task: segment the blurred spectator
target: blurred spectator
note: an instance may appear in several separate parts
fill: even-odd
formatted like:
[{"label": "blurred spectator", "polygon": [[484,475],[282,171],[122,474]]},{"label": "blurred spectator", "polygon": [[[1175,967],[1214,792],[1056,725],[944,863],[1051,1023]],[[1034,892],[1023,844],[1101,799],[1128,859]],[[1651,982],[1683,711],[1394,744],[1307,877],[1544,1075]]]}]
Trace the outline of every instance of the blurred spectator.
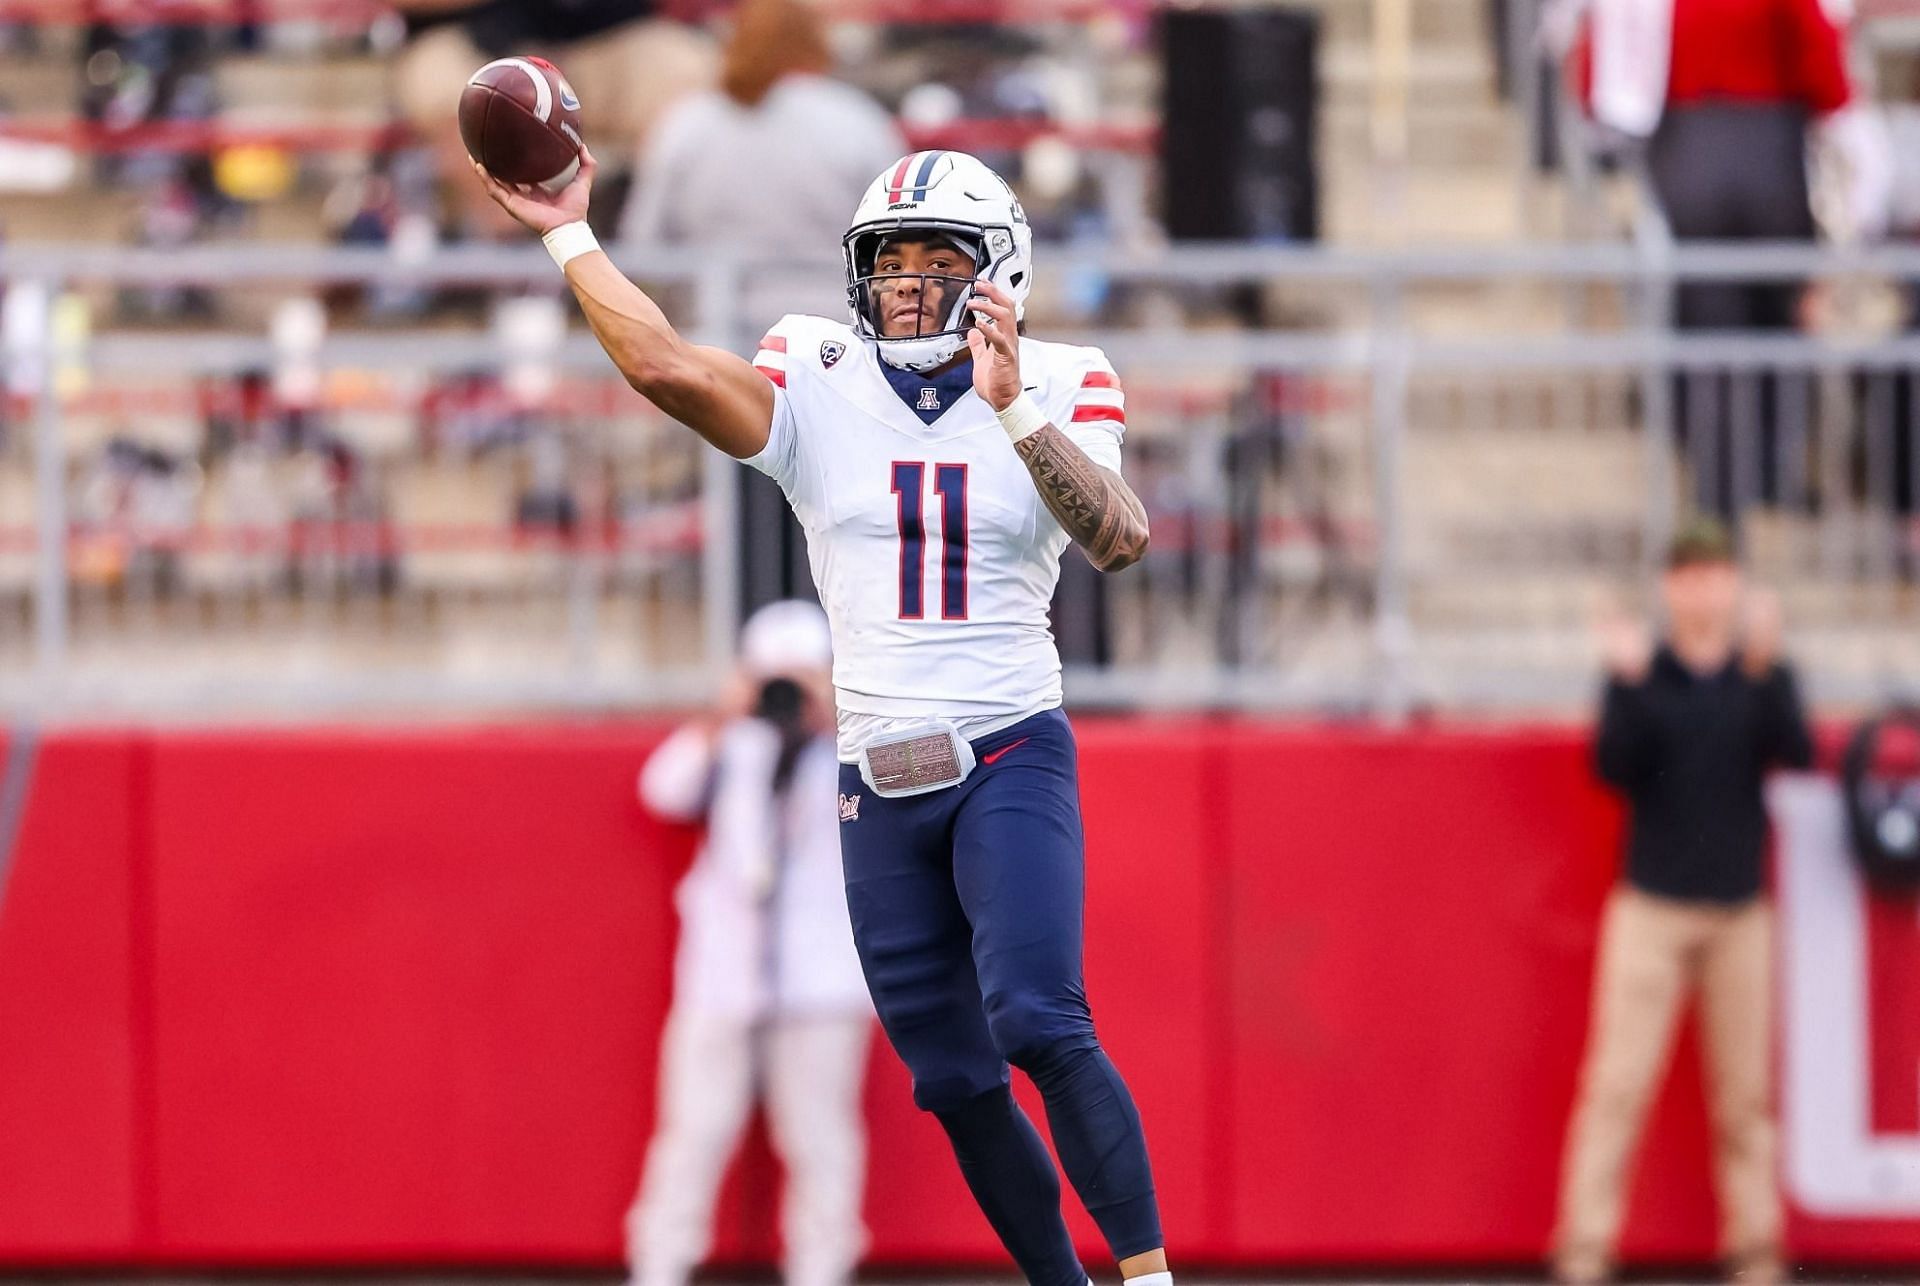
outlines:
[{"label": "blurred spectator", "polygon": [[[144,5],[128,0],[92,0],[84,7],[88,23],[80,49],[80,116],[104,136],[129,135],[169,123],[211,121],[218,107],[214,69],[218,40],[209,20],[218,13],[211,0],[167,0]],[[136,244],[165,250],[197,241],[222,211],[209,158],[135,146],[123,151],[110,147],[93,161],[101,180],[138,191],[143,195],[133,236]],[[212,312],[211,294],[197,287],[175,285],[124,289],[120,307],[131,317],[207,316]]]},{"label": "blurred spectator", "polygon": [[1705,519],[1682,532],[1671,547],[1662,586],[1668,634],[1657,650],[1639,624],[1619,618],[1604,626],[1602,643],[1608,678],[1596,744],[1598,771],[1626,797],[1631,811],[1624,879],[1610,900],[1601,934],[1588,1048],[1565,1157],[1556,1245],[1556,1277],[1565,1282],[1599,1282],[1611,1272],[1632,1154],[1680,1014],[1691,993],[1699,990],[1725,1254],[1746,1283],[1778,1282],[1782,1272],[1774,1129],[1770,1114],[1770,915],[1762,873],[1767,827],[1762,796],[1763,775],[1774,766],[1807,767],[1813,751],[1792,672],[1782,660],[1779,607],[1770,593],[1744,590],[1725,528]]},{"label": "blurred spectator", "polygon": [[515,503],[515,521],[522,529],[547,531],[564,536],[571,535],[579,524],[580,508],[573,484],[572,467],[564,437],[556,428],[542,424],[531,427],[525,455],[525,476]]},{"label": "blurred spectator", "polygon": [[[129,135],[170,123],[211,121],[219,107],[214,66],[219,42],[212,20],[221,12],[213,0],[162,0],[143,4],[132,0],[91,0],[85,9],[89,22],[80,48],[80,115],[104,136]],[[147,191],[148,218],[177,219],[184,211],[191,224],[176,240],[191,240],[218,210],[211,163],[206,156],[182,156],[167,150],[135,147],[123,153],[110,148],[94,160],[101,180]]]},{"label": "blurred spectator", "polygon": [[527,54],[546,56],[559,66],[579,96],[584,134],[598,156],[630,156],[649,134],[658,117],[673,101],[713,83],[717,58],[711,40],[696,28],[659,16],[652,0],[395,0],[410,36],[397,68],[397,90],[403,114],[414,129],[433,144],[456,198],[460,220],[469,232],[502,229],[498,208],[472,180],[457,128],[456,107],[462,85],[474,71],[493,58]]},{"label": "blurred spectator", "polygon": [[[163,180],[145,191],[131,236],[134,245],[163,251],[178,249],[199,241],[205,232],[208,204],[183,173]],[[177,320],[183,318],[207,319],[217,312],[214,293],[202,284],[164,283],[147,285],[123,285],[118,292],[119,313],[129,320],[146,319]]]},{"label": "blurred spectator", "polygon": [[430,452],[478,453],[499,444],[518,440],[520,419],[503,389],[496,373],[485,368],[452,373],[432,379],[422,405],[422,447]]},{"label": "blurred spectator", "polygon": [[220,11],[210,0],[166,0],[142,5],[123,0],[118,3],[95,3],[89,6],[90,21],[81,53],[83,76],[80,108],[85,119],[117,132],[164,120],[207,119],[215,107],[213,67],[214,29],[208,22]]},{"label": "blurred spectator", "polygon": [[[1876,235],[1886,222],[1890,169],[1880,135],[1855,99],[1845,60],[1842,30],[1820,0],[1594,0],[1580,68],[1596,120],[1628,137],[1647,139],[1651,184],[1677,240],[1813,240],[1816,228],[1806,169],[1812,121],[1831,151],[1841,154],[1847,178],[1843,220],[1849,234]],[[1701,372],[1682,380],[1675,419],[1694,466],[1694,491],[1699,507],[1730,517],[1753,496],[1737,462],[1758,450],[1761,494],[1769,500],[1794,499],[1778,495],[1779,449],[1775,430],[1783,398],[1803,399],[1806,389],[1783,390],[1786,378],[1722,377]],[[1788,330],[1799,322],[1802,288],[1799,282],[1684,282],[1677,291],[1677,325],[1696,330]]]},{"label": "blurred spectator", "polygon": [[347,589],[388,594],[398,584],[398,559],[380,538],[388,517],[386,502],[364,458],[348,443],[317,423],[293,417],[288,424],[297,434],[290,473],[288,581],[295,592]]},{"label": "blurred spectator", "polygon": [[[854,209],[868,184],[908,149],[888,114],[863,93],[828,77],[831,60],[820,18],[803,0],[745,0],[725,51],[720,88],[688,97],[663,117],[638,166],[637,187],[622,217],[621,237],[629,242],[689,245],[745,252],[766,260],[816,264],[841,242]],[[762,272],[749,282],[748,315],[761,325],[789,311],[838,314],[840,274],[833,272],[810,283],[770,283]],[[776,200],[742,199],[742,175],[752,175],[756,191],[779,194]]]},{"label": "blurred spectator", "polygon": [[[389,247],[400,262],[417,263],[431,257],[437,238],[431,210],[431,181],[423,179],[420,153],[398,153],[377,161],[368,171],[336,183],[323,211],[333,240],[342,245],[365,247]],[[361,305],[369,319],[411,320],[427,312],[432,292],[412,283],[383,281],[366,285],[338,285],[327,291],[326,300],[333,308],[343,309]]]},{"label": "blurred spectator", "polygon": [[291,510],[276,468],[276,456],[263,439],[265,435],[252,425],[240,426],[225,451],[221,468],[223,511],[220,516],[231,542],[230,565],[236,586],[251,593],[265,593],[283,579],[298,579],[293,563],[284,563],[274,550],[290,525]]},{"label": "blurred spectator", "polygon": [[814,605],[790,601],[771,604],[751,617],[742,635],[740,671],[721,709],[678,730],[649,759],[639,781],[642,800],[661,817],[707,823],[705,842],[675,896],[682,922],[672,1005],[662,1043],[658,1123],[627,1229],[628,1257],[635,1286],[682,1286],[709,1249],[717,1189],[756,1097],[765,1097],[773,1142],[788,1172],[782,1223],[787,1286],[844,1286],[864,1248],[860,1216],[865,1150],[860,1091],[874,1018],[852,939],[841,873],[830,646],[825,615]]},{"label": "blurred spectator", "polygon": [[[786,313],[845,316],[845,276],[835,257],[864,190],[907,150],[888,114],[861,93],[826,77],[832,62],[819,17],[801,0],[745,0],[725,52],[720,88],[690,97],[663,118],[638,167],[636,191],[623,214],[621,234],[625,244],[675,245],[722,255],[750,255],[756,264],[738,286],[736,316],[744,326],[764,327]],[[750,604],[784,596],[802,583],[799,530],[778,490],[764,478],[744,469],[740,503],[743,538],[772,582],[748,587]],[[756,328],[734,338],[744,343],[759,333]],[[743,200],[743,182],[756,194]]]},{"label": "blurred spectator", "polygon": [[198,382],[197,397],[204,424],[204,450],[210,460],[220,460],[243,443],[260,443],[267,440],[277,425],[278,411],[272,400],[270,378],[266,370],[252,369],[232,377],[204,376]]},{"label": "blurred spectator", "polygon": [[201,478],[197,465],[118,433],[110,439],[90,469],[79,495],[75,569],[78,579],[103,586],[133,585],[157,594],[170,594],[180,587],[180,551],[195,521]]}]

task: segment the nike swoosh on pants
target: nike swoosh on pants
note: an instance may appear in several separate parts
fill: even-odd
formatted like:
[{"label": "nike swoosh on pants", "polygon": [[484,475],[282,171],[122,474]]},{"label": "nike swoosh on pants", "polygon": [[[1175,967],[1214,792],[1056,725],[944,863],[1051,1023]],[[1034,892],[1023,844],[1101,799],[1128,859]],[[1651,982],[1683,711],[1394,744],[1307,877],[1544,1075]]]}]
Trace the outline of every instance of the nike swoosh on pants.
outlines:
[{"label": "nike swoosh on pants", "polygon": [[1031,738],[1024,737],[995,751],[981,756],[981,762],[990,765],[1006,754],[1024,744]]}]

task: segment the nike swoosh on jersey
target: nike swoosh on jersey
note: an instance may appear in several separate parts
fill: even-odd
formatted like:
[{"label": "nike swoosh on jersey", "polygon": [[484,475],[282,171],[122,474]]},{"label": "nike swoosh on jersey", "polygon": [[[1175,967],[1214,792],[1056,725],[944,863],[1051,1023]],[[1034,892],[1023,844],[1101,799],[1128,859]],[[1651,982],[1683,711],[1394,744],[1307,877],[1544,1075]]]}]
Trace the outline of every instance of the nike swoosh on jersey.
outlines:
[{"label": "nike swoosh on jersey", "polygon": [[980,757],[984,764],[991,765],[1006,754],[1029,741],[1031,737],[1025,737]]}]

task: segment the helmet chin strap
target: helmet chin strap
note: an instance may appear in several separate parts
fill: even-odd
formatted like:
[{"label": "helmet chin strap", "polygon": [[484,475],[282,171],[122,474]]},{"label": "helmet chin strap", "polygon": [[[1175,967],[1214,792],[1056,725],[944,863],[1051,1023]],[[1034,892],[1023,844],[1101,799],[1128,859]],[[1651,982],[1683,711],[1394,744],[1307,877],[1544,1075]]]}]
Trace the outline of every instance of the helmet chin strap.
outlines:
[{"label": "helmet chin strap", "polygon": [[912,340],[888,340],[876,338],[875,342],[881,360],[897,369],[925,372],[945,363],[965,347],[964,335],[946,334]]}]

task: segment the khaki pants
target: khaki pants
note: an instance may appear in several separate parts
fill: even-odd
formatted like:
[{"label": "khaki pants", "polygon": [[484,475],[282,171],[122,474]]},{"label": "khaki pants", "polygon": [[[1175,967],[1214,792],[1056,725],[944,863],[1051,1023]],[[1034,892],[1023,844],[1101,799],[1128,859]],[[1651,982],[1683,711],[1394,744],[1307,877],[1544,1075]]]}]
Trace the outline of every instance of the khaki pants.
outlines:
[{"label": "khaki pants", "polygon": [[1775,1129],[1770,1113],[1771,911],[1764,899],[1728,907],[1658,898],[1623,885],[1611,898],[1603,925],[1593,995],[1592,1029],[1565,1157],[1556,1240],[1556,1264],[1563,1278],[1588,1281],[1609,1272],[1622,1217],[1629,1166],[1652,1093],[1667,1062],[1677,1019],[1689,994],[1699,988],[1724,1249],[1731,1260],[1760,1269],[1778,1262],[1781,1217],[1775,1171]]}]

